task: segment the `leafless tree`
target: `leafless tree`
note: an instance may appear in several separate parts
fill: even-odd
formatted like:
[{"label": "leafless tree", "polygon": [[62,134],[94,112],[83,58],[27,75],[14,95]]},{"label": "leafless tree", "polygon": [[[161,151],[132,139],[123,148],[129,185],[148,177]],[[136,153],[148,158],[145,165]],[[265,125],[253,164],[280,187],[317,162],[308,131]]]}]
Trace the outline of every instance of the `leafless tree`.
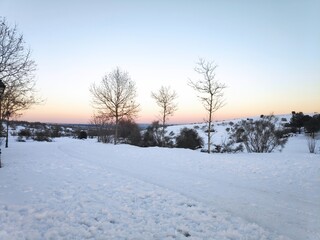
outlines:
[{"label": "leafless tree", "polygon": [[6,19],[0,17],[0,80],[2,80],[6,86],[4,94],[2,98],[2,110],[0,114],[1,119],[5,118],[5,113],[9,112],[12,117],[20,114],[22,110],[28,109],[33,105],[42,102],[40,98],[36,96],[34,73],[36,69],[36,64],[31,58],[31,54],[29,49],[26,49],[23,35],[19,33],[16,26],[10,27],[6,20]]},{"label": "leafless tree", "polygon": [[107,117],[112,121],[114,121],[115,125],[114,144],[117,144],[118,138],[118,131],[119,121],[126,118],[131,119],[136,116],[139,106],[135,101],[136,95],[137,97],[135,83],[131,80],[127,72],[121,70],[118,66],[117,68],[108,74],[104,76],[100,84],[96,85],[95,83],[91,85],[90,90],[92,95],[92,99],[93,107],[98,111],[98,115],[103,115]]},{"label": "leafless tree", "polygon": [[94,133],[97,137],[98,142],[108,143],[111,142],[111,135],[113,134],[112,124],[107,116],[103,115],[97,115],[95,114],[92,118],[90,122],[91,124],[95,126]]},{"label": "leafless tree", "polygon": [[152,98],[154,98],[157,104],[160,108],[160,115],[162,126],[161,133],[162,145],[163,147],[165,143],[164,138],[165,140],[165,129],[167,121],[170,115],[171,117],[177,109],[177,103],[175,103],[175,101],[177,97],[177,93],[173,90],[172,90],[168,87],[161,86],[161,87],[157,93],[153,92],[151,94]]},{"label": "leafless tree", "polygon": [[212,152],[211,151],[211,133],[213,129],[212,121],[214,113],[225,105],[225,102],[223,98],[226,85],[220,82],[216,78],[216,71],[217,65],[213,62],[209,62],[203,59],[200,59],[195,68],[195,71],[201,75],[203,78],[196,81],[189,80],[189,84],[192,88],[198,92],[198,96],[200,99],[204,107],[208,114],[208,120],[207,118],[208,126],[207,132],[208,138],[208,153]]}]

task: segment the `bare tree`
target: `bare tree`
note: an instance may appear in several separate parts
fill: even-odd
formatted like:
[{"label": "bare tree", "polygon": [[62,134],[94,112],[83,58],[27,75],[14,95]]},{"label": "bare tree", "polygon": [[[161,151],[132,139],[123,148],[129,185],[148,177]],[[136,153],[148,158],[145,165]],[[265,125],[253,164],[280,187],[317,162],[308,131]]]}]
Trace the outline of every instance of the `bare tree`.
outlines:
[{"label": "bare tree", "polygon": [[161,134],[161,138],[162,145],[163,147],[165,143],[164,138],[165,140],[165,129],[167,121],[169,116],[172,116],[177,109],[177,105],[174,101],[176,100],[177,96],[176,92],[168,87],[161,86],[161,87],[157,93],[152,92],[151,94],[152,98],[154,98],[157,104],[160,108],[160,116],[162,125]]},{"label": "bare tree", "polygon": [[223,92],[226,87],[226,85],[216,80],[216,73],[215,73],[217,66],[214,62],[210,62],[200,59],[195,68],[195,71],[201,75],[202,75],[202,79],[195,81],[189,80],[189,84],[192,88],[198,92],[198,96],[200,99],[204,107],[208,114],[208,127],[207,131],[208,139],[208,153],[212,152],[210,148],[211,146],[211,131],[213,130],[212,126],[213,114],[218,110],[224,106],[225,104],[223,97],[225,92]]},{"label": "bare tree", "polygon": [[137,114],[139,106],[135,101],[136,95],[137,97],[136,91],[135,84],[130,78],[127,72],[121,71],[119,67],[117,68],[104,77],[101,82],[100,85],[92,84],[90,88],[90,91],[92,95],[92,99],[93,107],[98,111],[98,115],[104,115],[111,119],[115,123],[115,127],[114,144],[117,144],[118,138],[118,131],[119,121],[125,118],[129,119],[133,118]]},{"label": "bare tree", "polygon": [[91,119],[90,123],[95,126],[94,133],[97,137],[98,142],[108,143],[111,142],[112,128],[112,124],[109,119],[108,116],[104,115],[93,115],[92,119]]},{"label": "bare tree", "polygon": [[0,80],[2,80],[6,86],[4,94],[2,98],[2,110],[0,114],[0,119],[4,118],[5,113],[10,112],[11,116],[19,115],[22,110],[28,109],[33,105],[42,102],[42,100],[36,96],[34,73],[36,69],[36,64],[31,58],[30,50],[26,49],[23,35],[19,33],[16,26],[10,27],[5,18],[0,18]]}]

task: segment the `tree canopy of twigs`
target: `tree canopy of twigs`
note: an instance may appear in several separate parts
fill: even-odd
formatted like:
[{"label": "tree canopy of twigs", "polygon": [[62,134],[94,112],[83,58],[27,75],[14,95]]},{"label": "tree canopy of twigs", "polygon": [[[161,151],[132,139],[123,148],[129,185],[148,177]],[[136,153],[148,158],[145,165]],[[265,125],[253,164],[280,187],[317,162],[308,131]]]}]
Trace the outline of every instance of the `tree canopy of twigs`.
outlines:
[{"label": "tree canopy of twigs", "polygon": [[207,118],[208,126],[207,132],[208,138],[208,153],[212,152],[211,151],[211,134],[213,126],[212,127],[213,115],[214,113],[225,105],[224,94],[224,90],[227,86],[223,83],[219,82],[216,78],[216,70],[217,66],[214,62],[210,62],[200,58],[194,70],[203,77],[195,81],[189,80],[188,84],[198,93],[198,96],[202,103],[205,109],[208,114],[208,120]]},{"label": "tree canopy of twigs", "polygon": [[160,117],[162,125],[161,135],[162,141],[162,146],[164,146],[165,129],[167,121],[169,118],[169,116],[173,116],[174,112],[179,108],[177,108],[177,104],[175,101],[177,97],[177,93],[169,87],[167,87],[161,86],[161,87],[158,92],[152,92],[151,95],[153,99],[155,99],[156,102],[160,109]]},{"label": "tree canopy of twigs", "polygon": [[139,105],[135,101],[136,96],[137,96],[135,84],[130,78],[128,72],[123,71],[118,67],[108,74],[104,76],[102,80],[99,85],[93,83],[90,88],[90,92],[92,96],[92,101],[93,107],[97,110],[97,114],[105,116],[115,123],[114,145],[118,143],[118,129],[120,120],[125,119],[131,119],[136,116],[139,110]]},{"label": "tree canopy of twigs", "polygon": [[34,79],[34,73],[36,69],[36,64],[31,58],[31,51],[25,47],[25,43],[22,34],[19,33],[16,26],[10,27],[5,18],[0,18],[0,78],[6,86],[6,88],[1,100],[2,102],[2,111],[0,114],[1,119],[10,112],[10,116],[19,115],[24,110],[29,109],[32,105],[41,103],[43,101],[36,96],[36,91],[35,87],[36,83]]}]

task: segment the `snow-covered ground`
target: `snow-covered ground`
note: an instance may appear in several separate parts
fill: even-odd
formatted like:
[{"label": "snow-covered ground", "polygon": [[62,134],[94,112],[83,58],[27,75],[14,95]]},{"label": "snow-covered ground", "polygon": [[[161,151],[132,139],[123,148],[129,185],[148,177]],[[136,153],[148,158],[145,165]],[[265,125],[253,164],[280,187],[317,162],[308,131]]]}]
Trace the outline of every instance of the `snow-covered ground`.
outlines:
[{"label": "snow-covered ground", "polygon": [[0,170],[0,239],[169,239],[247,239],[269,239],[320,240],[320,154],[309,154],[305,138],[299,136],[291,138],[283,151],[267,154],[207,154],[184,149],[142,148],[126,145],[101,144],[93,140],[79,140],[66,138],[56,139],[50,143],[28,142],[23,143],[11,141],[8,149],[2,148],[2,162],[4,166]]}]

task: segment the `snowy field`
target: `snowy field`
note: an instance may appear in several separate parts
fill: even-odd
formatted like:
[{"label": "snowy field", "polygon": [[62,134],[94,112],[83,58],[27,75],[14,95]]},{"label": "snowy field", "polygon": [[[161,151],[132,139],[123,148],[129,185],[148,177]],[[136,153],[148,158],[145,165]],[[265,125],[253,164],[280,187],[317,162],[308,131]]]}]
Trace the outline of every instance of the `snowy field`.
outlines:
[{"label": "snowy field", "polygon": [[271,239],[320,240],[320,154],[309,154],[305,137],[299,136],[291,138],[283,151],[269,154],[207,154],[184,149],[142,148],[126,145],[101,144],[93,140],[79,140],[66,138],[56,139],[51,143],[27,142],[23,143],[11,141],[8,149],[2,148],[2,162],[4,166],[0,170],[0,239],[127,239],[223,239],[244,240]]}]

